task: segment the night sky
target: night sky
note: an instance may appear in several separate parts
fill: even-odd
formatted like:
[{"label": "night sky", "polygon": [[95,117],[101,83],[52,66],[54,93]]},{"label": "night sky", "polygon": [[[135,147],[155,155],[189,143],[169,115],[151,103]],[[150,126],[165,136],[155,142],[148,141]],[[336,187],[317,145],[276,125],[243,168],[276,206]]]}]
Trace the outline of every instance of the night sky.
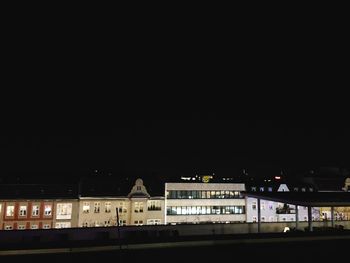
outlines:
[{"label": "night sky", "polygon": [[[149,180],[155,178],[176,179],[181,175],[214,173],[219,176],[237,176],[246,168],[254,176],[273,176],[283,170],[292,177],[323,166],[349,167],[350,131],[348,127],[347,105],[332,97],[330,91],[337,87],[347,87],[344,51],[348,49],[346,34],[326,23],[322,25],[300,23],[296,25],[292,19],[287,26],[281,26],[277,20],[268,25],[261,23],[247,23],[249,18],[234,25],[221,21],[216,25],[211,21],[178,24],[176,19],[169,27],[158,21],[153,24],[118,25],[112,30],[94,25],[76,28],[71,24],[46,27],[41,20],[34,26],[24,23],[8,28],[5,49],[9,57],[4,73],[9,79],[7,89],[15,91],[12,96],[2,96],[4,102],[9,102],[2,111],[0,145],[1,170],[0,177],[4,181],[29,181],[36,176],[52,182],[92,175],[96,169],[102,174],[113,177],[140,176]],[[345,108],[333,114],[340,104]],[[10,120],[9,125],[3,121],[6,117]],[[308,88],[315,90],[306,95]],[[44,89],[37,92],[36,87]],[[24,91],[18,92],[20,86]]]},{"label": "night sky", "polygon": [[58,178],[69,181],[83,176],[90,176],[97,172],[101,176],[109,176],[110,178],[133,177],[142,176],[147,182],[153,179],[176,180],[182,175],[204,174],[213,173],[221,177],[236,177],[242,174],[242,169],[246,169],[254,176],[273,176],[279,174],[281,170],[293,177],[305,173],[309,170],[327,166],[336,167],[349,167],[349,129],[337,124],[336,120],[320,121],[315,119],[294,121],[287,119],[267,118],[245,115],[241,118],[225,109],[225,111],[214,110],[168,111],[148,111],[141,114],[126,113],[115,120],[113,125],[99,126],[76,126],[71,129],[59,130],[64,134],[56,135],[43,135],[37,130],[26,135],[0,136],[0,148],[2,168],[1,178],[6,181],[29,181],[33,178],[43,178],[47,181],[56,182]]}]

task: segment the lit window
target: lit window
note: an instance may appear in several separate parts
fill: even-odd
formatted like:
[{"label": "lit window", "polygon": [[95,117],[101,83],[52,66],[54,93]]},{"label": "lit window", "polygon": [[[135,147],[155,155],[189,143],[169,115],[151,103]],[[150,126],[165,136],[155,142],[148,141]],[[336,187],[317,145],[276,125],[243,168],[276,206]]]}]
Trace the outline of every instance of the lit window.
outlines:
[{"label": "lit window", "polygon": [[89,213],[90,209],[90,203],[88,202],[84,202],[83,205],[83,213]]},{"label": "lit window", "polygon": [[181,215],[181,207],[177,206],[179,207],[176,207],[176,213],[177,215]]},{"label": "lit window", "polygon": [[257,207],[256,202],[253,202],[252,205],[252,209],[255,210],[256,210]]},{"label": "lit window", "polygon": [[148,219],[147,221],[147,225],[160,225],[161,223],[161,219]]},{"label": "lit window", "polygon": [[95,202],[94,205],[94,213],[100,213],[100,202]]},{"label": "lit window", "polygon": [[32,216],[39,216],[39,205],[33,205],[32,208]]},{"label": "lit window", "polygon": [[160,200],[151,200],[149,201],[148,202],[148,211],[160,211],[161,209],[161,204]]},{"label": "lit window", "polygon": [[6,225],[4,229],[7,230],[12,230],[13,229],[12,225]]},{"label": "lit window", "polygon": [[38,225],[34,224],[32,226],[31,224],[31,229],[38,229]]},{"label": "lit window", "polygon": [[55,224],[57,225],[54,227],[59,228],[70,228],[71,227],[71,223],[69,222],[60,222]]},{"label": "lit window", "polygon": [[119,204],[120,208],[119,206],[118,211],[120,213],[127,213],[127,209],[126,204],[125,202],[120,202]]},{"label": "lit window", "polygon": [[143,211],[143,203],[141,202],[135,202],[135,209],[134,210],[137,214],[138,212],[142,213]]},{"label": "lit window", "polygon": [[260,189],[260,192],[264,192],[264,187],[260,187],[259,191]]},{"label": "lit window", "polygon": [[6,208],[6,216],[9,217],[13,217],[14,215],[14,206],[12,205],[8,206]]},{"label": "lit window", "polygon": [[24,230],[25,229],[25,225],[18,225],[18,230]]},{"label": "lit window", "polygon": [[57,205],[57,212],[56,219],[71,219],[72,213],[72,203],[60,203],[58,204]]},{"label": "lit window", "polygon": [[43,229],[50,229],[51,228],[50,224],[44,224],[43,227]]},{"label": "lit window", "polygon": [[125,226],[126,224],[126,220],[119,220],[119,225],[121,226]]},{"label": "lit window", "polygon": [[111,211],[111,202],[105,202],[105,211],[106,213],[110,213]]},{"label": "lit window", "polygon": [[19,209],[19,216],[26,216],[27,214],[27,206],[25,205],[21,205]]},{"label": "lit window", "polygon": [[252,222],[257,222],[257,217],[255,216],[252,217]]},{"label": "lit window", "polygon": [[52,214],[52,205],[45,205],[44,208],[44,215],[47,216],[51,216]]},{"label": "lit window", "polygon": [[134,223],[135,225],[139,226],[143,225],[143,221],[141,220],[135,220]]}]

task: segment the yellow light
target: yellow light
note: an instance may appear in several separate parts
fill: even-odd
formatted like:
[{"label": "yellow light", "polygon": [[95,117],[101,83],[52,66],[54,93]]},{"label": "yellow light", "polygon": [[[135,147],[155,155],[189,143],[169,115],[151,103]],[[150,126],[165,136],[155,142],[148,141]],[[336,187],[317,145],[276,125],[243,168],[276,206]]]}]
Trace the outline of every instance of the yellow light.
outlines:
[{"label": "yellow light", "polygon": [[205,175],[207,176],[202,176],[202,182],[207,183],[210,181],[211,178],[212,180],[213,176]]}]

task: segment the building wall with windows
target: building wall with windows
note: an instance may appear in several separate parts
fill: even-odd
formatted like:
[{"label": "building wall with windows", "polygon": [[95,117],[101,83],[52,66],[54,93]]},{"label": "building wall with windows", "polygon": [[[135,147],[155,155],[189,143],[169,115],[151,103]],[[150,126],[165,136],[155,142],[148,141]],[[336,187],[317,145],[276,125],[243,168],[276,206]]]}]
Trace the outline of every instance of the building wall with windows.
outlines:
[{"label": "building wall with windows", "polygon": [[78,227],[79,215],[79,200],[77,199],[56,199],[58,200],[54,200],[54,209],[55,207],[53,218],[53,227],[56,228],[69,228]]},{"label": "building wall with windows", "polygon": [[151,198],[147,200],[146,222],[144,222],[148,225],[157,225],[164,224],[165,215],[164,210],[165,212],[165,204],[164,197],[151,197]]},{"label": "building wall with windows", "polygon": [[149,225],[164,224],[164,197],[151,197],[148,193],[141,179],[137,179],[135,183],[127,197],[80,197],[79,202],[79,218],[78,227],[90,227],[113,226],[117,225],[117,211],[118,209],[119,225],[134,225],[138,226],[143,225]]},{"label": "building wall with windows", "polygon": [[53,217],[54,209],[53,200],[2,200],[1,205],[1,229],[8,230],[40,229],[49,229],[53,227]]},{"label": "building wall with windows", "polygon": [[147,221],[147,203],[148,197],[134,197],[136,198],[131,198],[131,211],[130,216],[131,214],[130,221],[130,225],[145,225]]},{"label": "building wall with windows", "polygon": [[81,197],[79,200],[79,218],[78,227],[90,227],[113,226],[117,226],[117,209],[118,211],[120,225],[126,225],[130,224],[130,202],[127,198],[105,197]]},{"label": "building wall with windows", "polygon": [[215,222],[219,223],[242,222],[246,221],[245,207],[246,203],[244,198],[240,193],[245,190],[245,185],[242,183],[165,183],[165,224],[192,223],[196,223]]},{"label": "building wall with windows", "polygon": [[117,225],[117,210],[120,225],[149,225],[164,224],[164,197],[151,197],[148,193],[141,179],[137,179],[128,196],[122,197],[76,197],[70,194],[69,197],[62,197],[54,199],[27,199],[23,200],[11,199],[4,199],[0,200],[0,230],[4,229],[8,230],[19,229],[40,229],[59,228],[90,227],[113,226]]},{"label": "building wall with windows", "polygon": [[[289,222],[296,221],[296,209],[295,205],[286,204],[267,200],[260,199],[261,222]],[[289,192],[291,188],[292,191],[301,192],[311,192],[314,190],[309,188],[304,187],[288,187],[286,183],[282,183],[276,187],[262,186],[256,186],[250,187],[249,191],[256,192],[273,192],[273,188],[277,192]],[[258,201],[256,198],[246,197],[246,204],[247,222],[258,222]],[[307,207],[298,206],[298,219],[300,222],[304,221],[308,221],[308,214]],[[320,208],[312,208],[312,220],[316,221],[320,220]]]},{"label": "building wall with windows", "polygon": [[[261,222],[286,222],[295,221],[296,216],[295,206],[267,200],[260,200],[261,216]],[[257,199],[248,197],[246,199],[246,203],[247,222],[258,222],[258,214]],[[298,215],[299,221],[308,221],[308,216],[307,207],[298,206]]]}]

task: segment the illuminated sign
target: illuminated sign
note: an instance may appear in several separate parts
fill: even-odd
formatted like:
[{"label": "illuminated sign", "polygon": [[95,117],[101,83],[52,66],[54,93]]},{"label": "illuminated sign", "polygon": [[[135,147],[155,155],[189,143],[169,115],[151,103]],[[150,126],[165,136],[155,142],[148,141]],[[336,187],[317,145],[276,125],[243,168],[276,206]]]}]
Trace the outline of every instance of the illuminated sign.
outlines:
[{"label": "illuminated sign", "polygon": [[208,183],[210,180],[211,178],[212,180],[213,176],[205,175],[207,176],[202,176],[202,182],[204,183]]}]

